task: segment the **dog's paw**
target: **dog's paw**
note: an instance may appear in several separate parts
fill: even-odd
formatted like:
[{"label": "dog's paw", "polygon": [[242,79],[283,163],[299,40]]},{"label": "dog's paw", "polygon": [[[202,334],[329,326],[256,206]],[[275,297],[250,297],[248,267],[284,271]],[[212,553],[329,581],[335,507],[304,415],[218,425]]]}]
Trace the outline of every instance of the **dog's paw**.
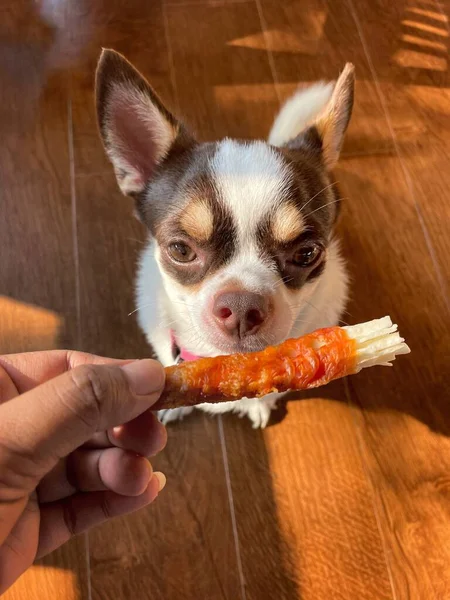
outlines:
[{"label": "dog's paw", "polygon": [[239,402],[243,404],[237,409],[241,417],[246,416],[251,420],[253,429],[265,428],[269,421],[271,412],[276,406],[278,397],[279,399],[279,394],[271,394],[259,399],[258,398],[252,399],[244,399]]},{"label": "dog's paw", "polygon": [[161,422],[165,425],[169,423],[174,421],[181,420],[186,416],[190,414],[194,409],[193,407],[180,407],[173,409],[167,409],[158,411],[158,417]]}]

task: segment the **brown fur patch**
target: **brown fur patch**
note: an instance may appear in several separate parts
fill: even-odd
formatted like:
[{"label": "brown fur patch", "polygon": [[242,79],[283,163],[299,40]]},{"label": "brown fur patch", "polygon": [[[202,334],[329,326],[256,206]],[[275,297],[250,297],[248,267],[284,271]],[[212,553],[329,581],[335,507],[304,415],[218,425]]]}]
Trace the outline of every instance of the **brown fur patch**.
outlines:
[{"label": "brown fur patch", "polygon": [[210,207],[206,201],[202,199],[191,201],[182,214],[180,220],[180,224],[187,234],[195,240],[201,242],[208,242],[213,233],[214,223],[214,215]]},{"label": "brown fur patch", "polygon": [[297,207],[290,203],[283,203],[276,211],[272,218],[271,226],[272,234],[276,242],[283,243],[287,243],[292,241],[298,237],[304,228],[303,219],[300,212]]},{"label": "brown fur patch", "polygon": [[[273,261],[287,288],[291,290],[298,290],[306,283],[319,277],[325,268],[326,253],[324,253],[321,262],[310,267],[296,267],[291,260],[295,251],[315,243],[325,251],[328,246],[331,232],[337,216],[337,209],[339,205],[339,193],[330,175],[326,172],[321,157],[321,141],[316,128],[310,128],[302,139],[297,138],[295,146],[278,149],[289,165],[294,175],[290,190],[281,206],[259,224],[257,238],[261,254],[268,262]],[[279,210],[284,210],[278,216],[279,224],[284,226],[277,233],[291,234],[292,238],[281,240],[276,238],[276,227],[274,230],[274,218]],[[301,225],[298,235],[294,236],[294,227],[290,232],[287,225],[288,221]],[[280,219],[284,211],[287,219]]]},{"label": "brown fur patch", "polygon": [[[182,197],[187,201],[177,212],[176,203],[168,206],[163,203],[160,207],[160,214],[157,220],[150,224],[161,252],[161,265],[165,272],[178,282],[193,291],[198,289],[204,281],[230,260],[236,249],[237,234],[232,216],[218,196],[214,185],[207,173],[207,167],[198,155],[197,162],[192,160],[186,171]],[[181,264],[172,260],[168,254],[167,247],[176,240],[185,242],[194,248],[198,259],[191,263]],[[148,188],[147,207],[150,208],[155,193],[154,184]],[[156,193],[157,199],[175,197],[174,192],[166,194]],[[207,239],[198,239],[208,235]],[[203,159],[208,156],[203,152]]]}]

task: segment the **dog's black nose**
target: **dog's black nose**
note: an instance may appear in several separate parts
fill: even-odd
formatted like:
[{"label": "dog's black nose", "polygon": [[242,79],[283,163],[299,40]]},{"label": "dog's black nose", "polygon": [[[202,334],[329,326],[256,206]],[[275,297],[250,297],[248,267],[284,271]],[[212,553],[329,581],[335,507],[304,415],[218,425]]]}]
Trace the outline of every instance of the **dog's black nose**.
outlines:
[{"label": "dog's black nose", "polygon": [[269,311],[269,299],[261,295],[249,292],[235,291],[221,293],[217,296],[214,302],[212,312],[218,324],[224,332],[233,337],[240,338],[255,334],[261,327],[267,318]]}]

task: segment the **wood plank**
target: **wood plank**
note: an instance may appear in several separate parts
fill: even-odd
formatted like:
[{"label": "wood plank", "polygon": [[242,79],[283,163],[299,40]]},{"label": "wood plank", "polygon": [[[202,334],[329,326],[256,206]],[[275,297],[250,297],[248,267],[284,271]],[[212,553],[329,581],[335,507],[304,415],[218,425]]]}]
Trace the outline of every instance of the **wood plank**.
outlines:
[{"label": "wood plank", "polygon": [[81,347],[86,351],[108,356],[121,357],[150,356],[151,351],[138,327],[135,314],[130,314],[135,310],[134,291],[135,268],[138,258],[138,253],[143,247],[145,236],[145,230],[133,216],[133,202],[121,196],[111,167],[110,172],[79,177],[76,181],[78,242],[80,271],[80,283]]},{"label": "wood plank", "polygon": [[0,221],[0,253],[2,257],[2,268],[0,274],[0,292],[2,308],[0,312],[0,330],[5,334],[1,336],[0,352],[53,348],[62,345],[72,347],[76,344],[77,328],[75,283],[70,194],[66,80],[64,76],[53,74],[47,62],[51,49],[52,39],[48,27],[32,7],[27,7],[22,0],[16,4],[4,6],[0,28],[0,124],[2,132],[2,144],[0,152],[0,201],[3,217]]},{"label": "wood plank", "polygon": [[[0,219],[0,249],[3,265],[0,274],[0,301],[2,309],[0,313],[0,328],[3,333],[0,344],[0,352],[15,352],[76,346],[78,328],[75,286],[76,278],[74,262],[71,216],[71,201],[67,183],[61,184],[56,180],[48,180],[46,174],[41,181],[36,180],[32,185],[5,186],[1,192],[1,205],[9,219]],[[62,170],[67,165],[61,165]]]},{"label": "wood plank", "polygon": [[[0,254],[3,262],[0,271],[0,353],[48,349],[60,346],[75,347],[77,342],[76,275],[73,248],[69,170],[69,158],[67,81],[64,74],[57,74],[52,71],[55,32],[39,11],[37,4],[21,1],[2,4],[0,26],[0,126],[2,133],[0,152],[1,206],[0,233]],[[62,597],[72,600],[87,598],[87,566],[84,538],[79,538],[41,561],[27,572],[3,597],[9,600],[35,598],[46,600]]]},{"label": "wood plank", "polygon": [[[2,129],[2,159],[0,163],[0,176],[3,187],[30,185],[37,181],[54,181],[59,185],[68,184],[69,163],[67,137],[67,100],[66,79],[64,73],[55,73],[51,67],[55,33],[40,12],[38,6],[25,0],[19,0],[14,3],[3,3],[1,10],[0,32],[1,84],[0,122]],[[53,148],[58,148],[60,152],[53,152]]]},{"label": "wood plank", "polygon": [[254,432],[247,421],[239,421],[233,416],[225,418],[224,424],[247,599],[271,598],[312,600],[339,599],[371,599],[392,598],[389,576],[372,503],[372,492],[360,451],[354,424],[362,419],[358,410],[353,413],[346,402],[342,384],[334,384],[323,389],[314,397],[310,395],[289,403],[287,415],[283,421],[261,432]]},{"label": "wood plank", "polygon": [[[377,96],[362,45],[351,14],[344,4],[322,0],[306,0],[302,2],[295,0],[287,0],[280,4],[277,0],[261,0],[261,15],[265,30],[265,37],[273,62],[278,91],[282,102],[294,93],[296,89],[322,80],[334,81],[347,62],[351,62],[355,65],[356,77],[355,101],[352,118],[343,149],[343,155],[374,154],[390,154],[395,152],[392,137],[386,121],[383,108]],[[405,136],[411,128],[415,128],[414,121],[404,121]]]},{"label": "wood plank", "polygon": [[[168,28],[172,48],[176,85],[181,116],[194,130],[203,141],[227,136],[241,138],[259,138],[268,134],[273,116],[278,106],[278,98],[275,90],[267,53],[264,45],[256,3],[223,4],[200,6],[167,6]],[[256,48],[252,46],[255,36],[260,41]]]},{"label": "wood plank", "polygon": [[[161,0],[146,2],[139,0],[132,0],[125,4],[119,0],[96,0],[85,4],[72,3],[68,9],[70,17],[68,21],[72,42],[79,50],[70,72],[72,108],[76,118],[74,122],[74,151],[77,174],[110,171],[110,166],[102,149],[97,127],[93,94],[95,69],[102,48],[112,48],[125,55],[137,68],[143,72],[157,92],[161,95],[168,107],[172,108],[175,102],[170,56],[166,46],[166,31]],[[86,27],[90,32],[86,41]]]},{"label": "wood plank", "polygon": [[[376,260],[384,281],[380,287],[388,292],[384,300],[393,305],[401,296],[402,316],[414,353],[405,370],[392,381],[376,382],[376,387],[366,392],[350,380],[350,392],[353,399],[366,409],[365,439],[388,547],[390,551],[394,585],[400,597],[435,598],[446,597],[449,585],[448,552],[450,537],[448,522],[450,506],[443,487],[450,460],[448,437],[449,409],[446,400],[450,389],[449,326],[450,319],[446,306],[450,271],[447,263],[449,210],[448,205],[448,69],[442,67],[442,57],[447,61],[448,23],[437,4],[371,2],[361,11],[361,5],[354,3],[354,8],[372,63],[396,140],[401,162],[394,168],[379,165],[383,170],[382,188],[377,194],[380,200],[389,196],[388,208],[378,210],[372,217],[378,230],[385,232],[391,223],[402,233],[393,240],[378,239],[378,248],[383,244],[385,260],[378,254]],[[368,291],[359,289],[358,296],[362,301],[355,310],[357,320],[369,303]],[[415,135],[405,138],[402,124],[405,119],[416,121]],[[368,213],[363,206],[358,206],[359,227],[366,231]],[[412,216],[417,207],[422,221],[422,228]],[[371,164],[368,179],[375,178],[375,167]],[[380,408],[392,414],[380,417]],[[399,268],[396,264],[399,254],[403,257]],[[430,48],[430,42],[441,45]],[[359,272],[354,281],[361,281]]]},{"label": "wood plank", "polygon": [[167,474],[167,486],[153,505],[125,519],[116,520],[90,532],[92,595],[93,600],[126,599],[135,597],[141,600],[160,598],[167,600],[206,598],[215,600],[241,597],[235,551],[220,443],[218,439],[217,421],[197,413],[186,421],[169,428],[169,440],[166,450],[153,461],[155,467]]},{"label": "wood plank", "polygon": [[[448,14],[443,13],[438,2],[421,7],[411,0],[393,3],[381,0],[376,0],[363,7],[360,2],[352,4],[357,26],[365,40],[366,51],[370,57],[373,73],[379,82],[379,91],[385,99],[384,106],[402,163],[405,178],[418,208],[434,259],[436,271],[450,307],[450,268],[446,259],[450,249],[450,209],[447,197],[450,181],[448,158],[450,154],[450,76],[448,68],[449,48],[449,30]],[[405,122],[416,123],[412,133],[405,133]]]},{"label": "wood plank", "polygon": [[[449,507],[439,490],[445,468],[435,466],[426,457],[439,455],[439,464],[448,464],[448,447],[446,440],[426,430],[420,421],[441,431],[449,417],[444,398],[448,395],[448,321],[433,263],[420,224],[410,186],[405,183],[404,165],[393,157],[346,160],[337,175],[349,199],[343,223],[348,256],[354,257],[352,264],[355,302],[351,306],[349,319],[354,322],[390,312],[399,322],[414,350],[413,360],[390,374],[369,373],[368,379],[350,379],[350,397],[364,409],[364,454],[375,488],[376,510],[380,515],[389,564],[397,597],[442,597],[449,580],[446,563],[449,531],[444,519]],[[377,131],[396,154],[399,144],[392,141],[394,133],[412,166],[411,175],[419,184],[433,185],[433,202],[429,202],[428,212],[436,214],[430,227],[432,244],[438,242],[445,229],[439,227],[437,215],[444,220],[448,209],[442,210],[447,153],[439,143],[435,144],[437,154],[423,151],[425,131],[434,131],[433,142],[443,134],[441,102],[433,103],[437,96],[422,89],[420,96],[412,86],[406,93],[400,89],[408,80],[408,69],[392,68],[387,48],[396,48],[401,22],[392,14],[405,8],[405,3],[357,3],[366,44],[370,44],[369,54],[364,58],[364,49],[350,10],[344,13],[341,5],[312,2],[313,6],[323,21],[322,27],[313,28],[316,44],[310,43],[311,57],[303,50],[306,72],[331,64],[345,50],[356,65],[358,76],[367,80],[368,95],[363,95],[363,104],[358,114],[361,84],[357,86],[355,113],[346,149],[354,144],[354,132],[368,128],[369,138]],[[286,15],[269,0],[263,0],[263,14],[272,18],[268,25],[289,32],[307,31],[306,18],[302,20],[298,3],[283,3]],[[289,78],[295,58],[274,52],[276,72],[282,83]],[[373,73],[366,59],[371,60],[382,79],[381,88],[371,81]],[[410,77],[420,77],[420,83],[430,82],[428,72],[409,70]],[[394,129],[386,119],[385,108],[393,105],[395,109]],[[369,143],[370,153],[376,153],[376,144]],[[441,575],[432,585],[433,572]],[[429,181],[424,174],[430,165]],[[437,81],[442,86],[442,76],[436,75]],[[438,542],[433,546],[433,534]],[[413,415],[405,418],[402,413]]]},{"label": "wood plank", "polygon": [[449,561],[450,543],[449,513],[450,507],[446,484],[450,461],[448,393],[450,389],[450,375],[448,350],[450,321],[417,216],[414,203],[404,182],[398,158],[349,158],[341,166],[338,177],[351,199],[347,201],[344,230],[345,255],[358,258],[352,260],[353,300],[348,310],[353,323],[383,314],[390,314],[399,325],[412,349],[412,354],[390,371],[374,370],[348,381],[350,400],[363,409],[362,445],[375,492],[375,500],[396,598],[444,598],[448,592],[450,579]]}]

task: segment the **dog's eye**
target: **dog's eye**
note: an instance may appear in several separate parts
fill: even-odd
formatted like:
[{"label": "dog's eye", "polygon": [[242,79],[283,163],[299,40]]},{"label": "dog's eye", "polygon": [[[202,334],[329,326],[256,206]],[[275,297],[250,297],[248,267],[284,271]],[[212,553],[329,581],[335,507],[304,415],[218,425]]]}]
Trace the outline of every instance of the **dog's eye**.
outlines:
[{"label": "dog's eye", "polygon": [[306,268],[311,266],[317,262],[322,253],[322,249],[316,244],[313,244],[300,248],[292,255],[291,261],[294,265],[302,268]]},{"label": "dog's eye", "polygon": [[178,242],[171,244],[168,248],[168,252],[172,259],[178,262],[183,263],[188,263],[194,261],[196,257],[196,254],[192,248],[183,242]]}]

